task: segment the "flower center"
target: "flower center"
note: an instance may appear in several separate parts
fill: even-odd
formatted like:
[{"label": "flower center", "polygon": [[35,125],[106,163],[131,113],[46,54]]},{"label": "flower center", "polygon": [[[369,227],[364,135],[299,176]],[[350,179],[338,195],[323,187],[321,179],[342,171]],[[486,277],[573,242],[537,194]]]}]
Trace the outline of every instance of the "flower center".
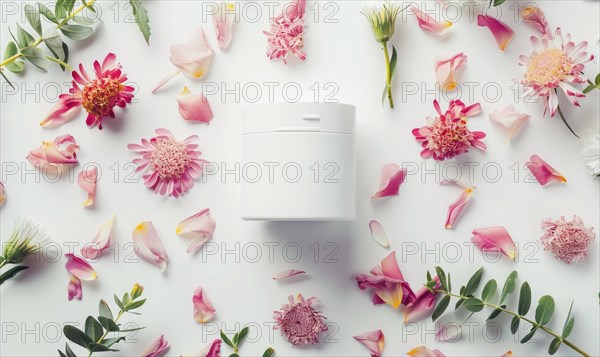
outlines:
[{"label": "flower center", "polygon": [[306,337],[310,336],[315,333],[315,328],[316,324],[310,311],[308,311],[309,308],[304,307],[300,305],[296,305],[289,310],[285,316],[285,319],[283,323],[284,328],[287,332],[295,337]]},{"label": "flower center", "polygon": [[151,155],[151,162],[155,171],[157,171],[162,180],[179,179],[184,173],[190,160],[190,158],[184,146],[180,143],[172,139],[161,139],[154,143],[155,149]]},{"label": "flower center", "polygon": [[531,56],[527,67],[526,76],[527,81],[540,85],[547,85],[548,83],[552,83],[556,85],[566,77],[570,73],[572,66],[572,61],[564,52],[564,51],[558,48],[548,48]]},{"label": "flower center", "polygon": [[98,118],[102,118],[108,115],[117,102],[119,93],[124,90],[124,85],[112,78],[106,78],[102,79],[95,79],[83,87],[82,105],[85,110]]},{"label": "flower center", "polygon": [[431,129],[431,133],[427,136],[428,144],[428,148],[436,153],[439,157],[450,158],[468,151],[469,144],[469,140],[472,135],[467,126],[467,121],[463,118],[459,119],[437,118]]}]

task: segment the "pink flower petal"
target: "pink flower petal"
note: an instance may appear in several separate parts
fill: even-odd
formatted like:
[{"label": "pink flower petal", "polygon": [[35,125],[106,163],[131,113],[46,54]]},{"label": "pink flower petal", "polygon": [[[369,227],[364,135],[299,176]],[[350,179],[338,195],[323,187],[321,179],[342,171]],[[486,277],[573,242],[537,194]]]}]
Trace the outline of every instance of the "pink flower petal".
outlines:
[{"label": "pink flower petal", "polygon": [[369,226],[373,240],[383,247],[388,248],[390,245],[387,233],[384,228],[379,221],[375,220],[372,220],[369,224]]},{"label": "pink flower petal", "polygon": [[194,30],[187,45],[172,45],[170,61],[182,72],[188,77],[198,79],[204,76],[210,67],[214,54],[201,25]]},{"label": "pink flower petal", "polygon": [[457,87],[456,74],[467,64],[467,56],[462,52],[448,58],[436,57],[434,68],[436,72],[436,81],[442,89],[448,90],[452,90]]},{"label": "pink flower petal", "polygon": [[80,187],[86,191],[88,195],[86,200],[83,204],[84,207],[89,207],[93,205],[95,196],[96,188],[96,183],[98,178],[97,175],[97,170],[94,165],[86,170],[83,170],[78,174],[77,181]]},{"label": "pink flower petal", "polygon": [[164,335],[162,335],[155,340],[141,353],[141,357],[159,357],[165,354],[165,353],[169,348],[169,342],[164,339]]},{"label": "pink flower petal", "polygon": [[113,216],[110,220],[103,224],[99,229],[96,235],[92,241],[84,246],[81,250],[81,253],[83,257],[90,260],[94,260],[100,258],[104,250],[110,247],[112,239],[114,227],[114,221],[115,217]]},{"label": "pink flower petal", "polygon": [[176,228],[176,234],[184,238],[193,239],[192,243],[188,246],[187,251],[188,253],[192,253],[200,249],[207,241],[211,239],[216,228],[216,223],[210,213],[210,209],[204,209],[199,212],[185,219],[178,224]]},{"label": "pink flower petal", "polygon": [[517,248],[511,237],[505,228],[501,226],[494,226],[492,227],[482,228],[473,230],[471,241],[483,252],[500,252],[514,261],[516,260],[517,252]]},{"label": "pink flower petal", "polygon": [[41,146],[31,151],[27,156],[27,160],[37,168],[44,170],[50,170],[54,172],[61,170],[64,165],[74,165],[79,163],[76,157],[76,152],[79,148],[74,139],[71,135],[62,135],[55,138],[52,142],[44,141]]},{"label": "pink flower petal", "polygon": [[80,300],[82,299],[82,288],[80,279],[73,275],[72,275],[69,282],[67,287],[68,297],[68,301],[70,301],[74,299],[74,298]]},{"label": "pink flower petal", "polygon": [[555,181],[565,183],[567,182],[566,178],[551,166],[543,160],[536,154],[535,154],[530,157],[530,161],[525,164],[535,177],[539,183],[543,186],[551,181]]},{"label": "pink flower petal", "polygon": [[194,308],[194,318],[197,322],[201,323],[205,323],[212,319],[215,315],[216,311],[206,296],[202,288],[198,287],[195,291],[192,299]]},{"label": "pink flower petal", "polygon": [[168,259],[166,251],[152,223],[147,221],[141,223],[133,230],[132,239],[137,245],[136,254],[146,261],[159,267],[161,271],[165,271]]},{"label": "pink flower petal", "polygon": [[81,280],[88,281],[97,279],[97,274],[93,267],[89,263],[83,259],[78,257],[71,253],[67,253],[66,256],[69,259],[65,265],[66,270],[71,274],[77,278]]},{"label": "pink flower petal", "polygon": [[290,270],[283,271],[275,275],[272,279],[275,280],[285,279],[287,278],[306,273],[305,271],[292,269]]},{"label": "pink flower petal", "polygon": [[436,335],[436,341],[441,342],[456,342],[458,337],[460,337],[462,332],[462,325],[455,323],[450,323],[448,324],[444,324],[440,325],[440,326],[436,332],[435,337]]},{"label": "pink flower petal", "polygon": [[451,229],[454,225],[460,214],[465,207],[466,207],[472,196],[472,194],[476,187],[463,182],[452,180],[445,180],[440,183],[445,184],[454,184],[462,188],[463,190],[460,197],[453,203],[449,207],[446,220],[445,227],[447,229]]},{"label": "pink flower petal", "polygon": [[0,183],[0,205],[1,207],[4,203],[6,199],[5,188],[4,184],[1,181]]},{"label": "pink flower petal", "polygon": [[512,41],[514,37],[515,33],[509,26],[497,19],[493,17],[485,15],[478,15],[478,26],[483,27],[488,27],[495,39],[500,50],[503,51],[507,48]]},{"label": "pink flower petal", "polygon": [[55,103],[47,117],[42,120],[39,125],[44,127],[51,128],[57,127],[65,123],[70,121],[76,117],[80,112],[82,107],[80,104],[80,99],[76,99],[73,95],[69,94],[61,94],[57,103]]},{"label": "pink flower petal", "polygon": [[408,356],[415,357],[446,357],[442,352],[436,349],[437,350],[432,350],[425,346],[421,346],[414,348],[408,352],[407,351]]},{"label": "pink flower petal", "polygon": [[529,114],[516,112],[513,105],[509,105],[500,111],[497,110],[490,114],[489,113],[489,117],[493,122],[498,124],[505,128],[508,132],[507,141],[510,141],[512,137],[520,132],[523,127],[527,124],[531,116]]},{"label": "pink flower petal", "polygon": [[378,198],[391,196],[398,195],[400,186],[405,179],[407,173],[406,169],[402,169],[399,165],[392,163],[385,165],[382,169],[380,176],[380,180],[379,191],[374,194],[371,198]]},{"label": "pink flower petal", "polygon": [[178,111],[185,120],[209,124],[209,123],[213,117],[213,114],[209,103],[206,97],[202,94],[192,94],[186,86],[181,93],[176,99],[178,102]]},{"label": "pink flower petal", "polygon": [[369,349],[370,353],[371,353],[371,357],[380,357],[383,351],[384,347],[384,335],[381,329],[372,331],[359,335],[352,337]]},{"label": "pink flower petal", "polygon": [[[435,305],[436,295],[432,292],[425,286],[422,286],[416,293],[416,300],[410,304],[406,306],[403,311],[404,319],[404,323],[414,322],[414,321],[422,319],[430,315]],[[437,284],[436,288],[439,288],[439,279],[436,275],[433,279]]]},{"label": "pink flower petal", "polygon": [[418,8],[413,6],[411,9],[418,21],[419,27],[424,30],[433,33],[440,34],[444,32],[453,25],[452,22],[447,21],[437,22],[434,18],[418,9]]},{"label": "pink flower petal", "polygon": [[536,5],[529,5],[524,7],[521,13],[522,18],[524,23],[528,24],[538,31],[543,35],[545,35],[552,39],[553,35],[546,18],[544,12]]},{"label": "pink flower petal", "polygon": [[501,356],[502,357],[513,357],[513,355],[512,351],[507,351],[506,353]]},{"label": "pink flower petal", "polygon": [[235,4],[231,3],[223,3],[218,5],[218,11],[214,13],[212,19],[219,46],[219,48],[223,50],[228,48],[230,44],[232,39],[233,29],[233,25],[235,18],[236,13]]},{"label": "pink flower petal", "polygon": [[211,344],[207,345],[202,349],[196,352],[185,356],[194,357],[220,357],[220,350],[222,341],[219,339],[215,339]]}]

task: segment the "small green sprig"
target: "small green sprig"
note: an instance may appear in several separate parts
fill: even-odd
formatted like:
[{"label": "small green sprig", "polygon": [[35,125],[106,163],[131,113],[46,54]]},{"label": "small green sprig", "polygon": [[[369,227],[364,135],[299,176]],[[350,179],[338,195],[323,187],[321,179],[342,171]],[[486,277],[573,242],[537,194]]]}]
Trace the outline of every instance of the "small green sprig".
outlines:
[{"label": "small green sprig", "polygon": [[[233,353],[228,356],[231,357],[239,357],[239,348],[242,343],[245,339],[249,331],[249,327],[245,327],[233,335],[234,336],[230,339],[221,329],[220,333],[221,339],[225,344],[229,346],[233,349]],[[273,348],[269,347],[265,351],[262,356],[265,357],[269,357],[273,356],[275,352]]]},{"label": "small green sprig", "polygon": [[[114,352],[119,351],[110,347],[126,339],[122,334],[134,332],[144,328],[121,329],[121,324],[117,323],[124,313],[139,314],[132,311],[141,307],[146,301],[146,299],[139,299],[143,292],[143,288],[140,284],[135,284],[130,293],[125,293],[121,300],[115,293],[114,298],[116,304],[120,309],[115,318],[105,299],[99,301],[99,314],[97,317],[91,316],[86,317],[84,332],[73,325],[65,325],[63,331],[66,338],[73,343],[85,348],[90,356],[95,352],[104,352],[109,351]],[[68,344],[66,342],[65,352],[58,350],[59,357],[77,357]]]},{"label": "small green sprig", "polygon": [[478,269],[465,285],[461,286],[458,294],[452,293],[450,274],[446,274],[441,267],[436,267],[435,271],[439,281],[439,287],[436,289],[436,282],[431,278],[431,274],[427,271],[427,281],[425,285],[433,292],[442,296],[436,302],[432,315],[433,322],[437,320],[448,308],[451,298],[459,299],[455,305],[455,310],[462,306],[473,314],[482,311],[486,306],[493,309],[486,321],[492,320],[502,313],[512,316],[510,328],[513,335],[517,333],[521,320],[530,323],[532,327],[528,334],[520,340],[521,344],[528,342],[539,329],[554,337],[549,346],[548,353],[553,356],[562,344],[566,345],[584,357],[590,355],[575,345],[567,339],[574,327],[575,319],[572,315],[572,302],[561,333],[556,332],[547,327],[555,310],[555,302],[551,296],[545,295],[540,298],[533,319],[526,316],[530,309],[532,301],[531,288],[527,282],[521,283],[517,311],[508,310],[505,302],[508,296],[516,290],[516,281],[518,274],[515,270],[508,276],[500,293],[499,299],[494,299],[498,286],[497,282],[493,279],[489,280],[484,286],[478,298],[476,294],[482,280],[483,268]]},{"label": "small green sprig", "polygon": [[600,72],[595,78],[594,82],[593,82],[589,80],[587,81],[589,85],[583,91],[584,94],[588,94],[589,93],[593,90],[596,89],[600,90]]}]

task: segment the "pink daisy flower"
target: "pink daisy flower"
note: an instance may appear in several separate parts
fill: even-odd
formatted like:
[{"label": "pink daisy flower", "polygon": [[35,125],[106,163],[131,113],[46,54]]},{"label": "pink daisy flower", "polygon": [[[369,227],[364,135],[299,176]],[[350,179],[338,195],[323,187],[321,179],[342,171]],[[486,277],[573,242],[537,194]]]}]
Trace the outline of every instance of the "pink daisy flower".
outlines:
[{"label": "pink daisy flower", "polygon": [[288,53],[292,53],[302,60],[306,60],[306,53],[301,50],[303,47],[304,21],[303,17],[305,13],[305,6],[306,0],[294,0],[289,6],[285,6],[285,12],[272,19],[270,31],[262,31],[268,38],[267,56],[271,59],[280,58],[287,64],[286,59]]},{"label": "pink daisy flower", "polygon": [[200,158],[201,152],[197,150],[198,146],[196,142],[199,136],[193,135],[182,141],[177,141],[171,132],[165,129],[155,129],[157,135],[149,140],[143,138],[140,144],[129,144],[127,148],[143,156],[132,161],[137,165],[136,172],[144,172],[143,179],[146,186],[157,194],[177,197],[189,191],[193,187],[194,181],[202,174],[202,165],[208,161]]},{"label": "pink daisy flower", "polygon": [[412,132],[418,142],[422,142],[422,147],[421,156],[424,158],[432,158],[439,161],[450,159],[467,152],[470,147],[475,147],[485,151],[486,145],[480,139],[484,138],[486,134],[480,131],[470,131],[467,125],[467,117],[473,115],[477,114],[481,111],[481,107],[479,103],[474,104],[467,107],[461,100],[452,100],[447,111],[443,114],[437,99],[433,103],[438,115],[436,118],[427,117],[428,125],[419,128],[415,128]]},{"label": "pink daisy flower", "polygon": [[547,219],[542,222],[541,227],[544,231],[544,235],[540,238],[545,249],[550,251],[559,259],[569,264],[580,262],[587,259],[589,255],[589,246],[595,238],[595,234],[592,227],[585,227],[584,223],[581,218],[575,215],[572,221],[566,221],[564,216],[557,220]]},{"label": "pink daisy flower", "polygon": [[327,330],[327,326],[323,322],[324,317],[310,305],[317,300],[314,296],[306,301],[300,293],[296,298],[290,295],[288,299],[289,303],[283,305],[280,311],[274,311],[274,318],[277,325],[275,328],[280,330],[283,337],[293,345],[297,345],[310,343],[315,344],[319,342],[318,338],[320,333]]},{"label": "pink daisy flower", "polygon": [[49,114],[40,124],[41,126],[54,127],[61,125],[73,119],[82,107],[88,113],[86,123],[89,127],[97,126],[102,130],[102,120],[107,117],[115,118],[114,107],[118,106],[123,108],[132,101],[134,88],[123,84],[127,81],[127,77],[121,70],[121,65],[117,63],[115,54],[109,53],[101,64],[96,60],[93,65],[95,74],[95,78],[90,77],[81,63],[78,71],[72,71],[73,81],[69,94],[61,94],[58,101],[54,106]]}]

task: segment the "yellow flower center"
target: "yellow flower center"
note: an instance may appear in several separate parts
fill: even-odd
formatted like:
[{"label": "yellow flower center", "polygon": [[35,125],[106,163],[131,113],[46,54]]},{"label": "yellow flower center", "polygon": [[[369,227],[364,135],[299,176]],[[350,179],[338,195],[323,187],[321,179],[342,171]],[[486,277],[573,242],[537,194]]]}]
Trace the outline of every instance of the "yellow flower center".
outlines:
[{"label": "yellow flower center", "polygon": [[82,105],[86,112],[93,114],[98,118],[102,118],[109,114],[112,109],[116,105],[119,93],[124,90],[124,85],[116,80],[108,78],[106,79],[96,79],[89,83],[83,88]]},{"label": "yellow flower center", "polygon": [[571,60],[560,48],[547,48],[531,56],[529,62],[525,76],[527,81],[540,85],[546,85],[549,83],[553,83],[557,84],[560,81],[564,80],[566,76],[570,73],[572,66]]}]

